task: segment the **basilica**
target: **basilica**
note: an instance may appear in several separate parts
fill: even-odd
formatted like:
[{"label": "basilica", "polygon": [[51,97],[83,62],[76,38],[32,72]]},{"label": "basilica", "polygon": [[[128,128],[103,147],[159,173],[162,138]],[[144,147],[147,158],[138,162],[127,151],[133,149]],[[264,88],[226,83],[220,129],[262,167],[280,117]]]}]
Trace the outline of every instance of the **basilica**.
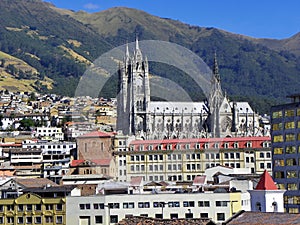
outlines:
[{"label": "basilica", "polygon": [[149,68],[147,56],[143,56],[138,40],[136,40],[134,53],[130,54],[129,50],[127,45],[123,62],[119,69],[119,77],[118,84],[119,92],[117,100],[117,130],[122,132],[125,135],[133,136],[143,139],[175,139],[198,138],[212,138],[244,136],[262,136],[263,132],[259,125],[259,116],[252,109],[248,102],[238,102],[230,101],[222,90],[220,76],[216,56],[214,59],[213,71],[210,83],[210,92],[207,99],[202,102],[176,102],[150,101],[151,94],[149,76]]}]

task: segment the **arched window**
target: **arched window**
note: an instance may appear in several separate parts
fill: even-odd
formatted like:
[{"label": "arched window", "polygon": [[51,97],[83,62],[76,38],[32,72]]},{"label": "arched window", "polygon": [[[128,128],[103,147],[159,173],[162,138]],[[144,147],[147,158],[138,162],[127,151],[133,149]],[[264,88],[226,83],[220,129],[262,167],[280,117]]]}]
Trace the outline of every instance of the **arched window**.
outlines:
[{"label": "arched window", "polygon": [[273,208],[273,212],[278,212],[278,206],[277,202],[274,201],[272,204]]},{"label": "arched window", "polygon": [[261,211],[261,204],[262,203],[258,202],[256,204],[256,211]]}]

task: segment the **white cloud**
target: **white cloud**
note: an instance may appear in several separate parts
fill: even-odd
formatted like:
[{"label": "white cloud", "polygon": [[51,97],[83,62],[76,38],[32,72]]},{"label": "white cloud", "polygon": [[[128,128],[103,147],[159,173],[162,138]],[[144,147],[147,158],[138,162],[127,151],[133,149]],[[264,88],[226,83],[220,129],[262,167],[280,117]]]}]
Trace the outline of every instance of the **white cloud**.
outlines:
[{"label": "white cloud", "polygon": [[96,4],[90,3],[88,3],[84,5],[84,8],[90,10],[95,10],[100,8],[100,6]]}]

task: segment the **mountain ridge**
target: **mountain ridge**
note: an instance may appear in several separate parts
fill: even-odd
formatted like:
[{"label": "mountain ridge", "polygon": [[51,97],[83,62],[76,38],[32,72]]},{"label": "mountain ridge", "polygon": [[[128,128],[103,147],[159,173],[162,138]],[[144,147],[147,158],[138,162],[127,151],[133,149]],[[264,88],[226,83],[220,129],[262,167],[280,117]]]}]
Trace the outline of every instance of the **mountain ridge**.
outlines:
[{"label": "mountain ridge", "polygon": [[[71,96],[81,76],[88,65],[84,62],[91,62],[104,53],[113,48],[135,40],[136,35],[142,40],[162,40],[172,42],[188,48],[200,57],[212,68],[214,52],[217,52],[223,89],[231,98],[239,100],[247,100],[253,103],[255,109],[266,113],[270,105],[284,101],[285,96],[296,92],[300,83],[298,76],[300,69],[300,60],[297,45],[300,34],[296,34],[288,39],[260,39],[232,33],[219,29],[194,26],[167,18],[161,18],[142,11],[134,9],[117,7],[91,14],[81,11],[76,12],[57,8],[53,5],[39,0],[22,1],[14,0],[4,0],[0,2],[0,7],[4,13],[0,20],[0,50],[23,60],[35,68],[42,74],[47,76],[54,80],[52,92]],[[179,83],[192,95],[194,100],[198,100],[202,97],[197,88],[181,71],[158,64],[150,64],[150,73],[161,76]],[[109,83],[106,97],[113,97],[116,93],[116,76],[113,76]],[[17,31],[26,25],[26,30]],[[8,7],[13,13],[7,14]],[[7,26],[13,29],[8,31]]]}]

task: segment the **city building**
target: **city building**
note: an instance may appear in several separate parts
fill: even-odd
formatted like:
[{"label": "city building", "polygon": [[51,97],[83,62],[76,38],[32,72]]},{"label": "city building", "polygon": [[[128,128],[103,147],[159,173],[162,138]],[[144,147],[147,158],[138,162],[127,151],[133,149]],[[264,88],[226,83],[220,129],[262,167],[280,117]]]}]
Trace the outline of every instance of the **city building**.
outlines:
[{"label": "city building", "polygon": [[113,145],[114,141],[113,140],[114,134],[100,131],[94,131],[85,134],[81,136],[77,137],[77,156],[75,160],[73,160],[71,165],[73,172],[72,173],[73,175],[75,171],[77,175],[91,174],[102,174],[107,176],[116,177],[117,170],[115,161],[115,157],[113,155]]},{"label": "city building", "polygon": [[38,127],[34,133],[34,137],[36,137],[42,140],[55,141],[60,141],[64,140],[64,135],[62,131],[62,128],[54,127]]},{"label": "city building", "polygon": [[247,199],[242,199],[241,192],[223,193],[206,192],[202,193],[181,193],[175,194],[173,191],[172,193],[148,194],[114,194],[104,195],[84,196],[78,197],[72,196],[68,196],[66,202],[67,212],[67,224],[114,224],[126,217],[131,216],[143,216],[147,217],[171,219],[182,218],[209,218],[213,221],[220,223],[225,221],[235,213],[242,209],[241,201]]},{"label": "city building", "polygon": [[299,185],[300,163],[300,95],[289,96],[293,101],[290,103],[274,106],[271,109],[271,119],[272,129],[271,127],[273,162],[273,177],[280,189],[287,190],[284,195],[284,205],[286,212],[293,213],[300,213],[300,189]]},{"label": "city building", "polygon": [[168,102],[150,101],[150,92],[149,69],[147,57],[142,55],[138,40],[136,40],[134,55],[130,56],[128,45],[127,45],[123,64],[119,70],[119,92],[117,102],[117,131],[121,130],[125,135],[134,136],[144,139],[177,139],[210,137],[259,136],[264,134],[263,130],[259,125],[259,117],[247,102],[231,102],[222,91],[217,61],[215,56],[210,92],[208,96],[207,102]]},{"label": "city building", "polygon": [[25,149],[40,149],[42,157],[42,177],[47,178],[59,184],[62,176],[69,173],[69,166],[71,161],[74,157],[73,154],[75,155],[74,151],[76,150],[76,142],[54,142],[40,141],[24,140],[22,146]]},{"label": "city building", "polygon": [[129,143],[128,150],[125,146],[127,140],[120,136],[119,146],[114,152],[118,166],[118,172],[117,179],[120,181],[130,181],[132,177],[141,176],[146,181],[192,181],[196,176],[205,174],[205,170],[220,165],[240,169],[248,169],[253,174],[261,174],[266,170],[272,172],[272,162],[270,142],[270,137],[247,137],[225,138],[210,138],[188,139],[143,140],[134,140]]}]

